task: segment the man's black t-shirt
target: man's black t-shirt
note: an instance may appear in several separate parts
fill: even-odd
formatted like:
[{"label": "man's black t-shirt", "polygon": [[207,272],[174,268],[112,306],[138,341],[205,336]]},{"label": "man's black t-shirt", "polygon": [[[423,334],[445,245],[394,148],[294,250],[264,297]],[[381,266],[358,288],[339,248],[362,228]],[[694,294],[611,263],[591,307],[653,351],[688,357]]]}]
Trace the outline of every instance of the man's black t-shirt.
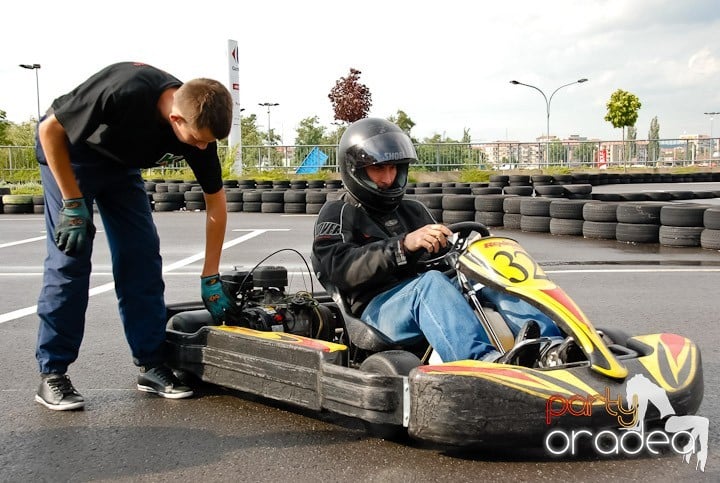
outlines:
[{"label": "man's black t-shirt", "polygon": [[181,86],[182,82],[173,76],[157,68],[141,63],[124,62],[110,65],[94,75],[70,92],[56,99],[51,106],[56,117],[67,132],[70,143],[75,144],[83,142],[105,157],[129,167],[146,168],[164,165],[172,161],[184,160],[188,163],[205,193],[216,193],[222,186],[221,169],[217,153],[217,143],[210,143],[204,151],[179,141],[167,120],[161,119],[157,104],[162,92],[168,88]]}]

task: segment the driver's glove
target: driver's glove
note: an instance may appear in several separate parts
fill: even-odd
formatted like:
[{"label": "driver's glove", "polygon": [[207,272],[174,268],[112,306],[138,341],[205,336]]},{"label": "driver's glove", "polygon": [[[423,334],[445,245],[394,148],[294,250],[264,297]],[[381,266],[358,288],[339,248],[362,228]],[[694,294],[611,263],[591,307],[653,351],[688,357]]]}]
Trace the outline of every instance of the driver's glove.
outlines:
[{"label": "driver's glove", "polygon": [[86,246],[92,243],[95,233],[95,228],[85,202],[83,198],[63,200],[63,205],[59,212],[59,222],[55,229],[54,240],[58,248],[67,255],[73,256],[85,250]]},{"label": "driver's glove", "polygon": [[201,295],[204,305],[211,315],[215,323],[219,324],[224,321],[226,317],[226,313],[231,313],[235,310],[235,305],[224,289],[219,274],[201,277]]}]

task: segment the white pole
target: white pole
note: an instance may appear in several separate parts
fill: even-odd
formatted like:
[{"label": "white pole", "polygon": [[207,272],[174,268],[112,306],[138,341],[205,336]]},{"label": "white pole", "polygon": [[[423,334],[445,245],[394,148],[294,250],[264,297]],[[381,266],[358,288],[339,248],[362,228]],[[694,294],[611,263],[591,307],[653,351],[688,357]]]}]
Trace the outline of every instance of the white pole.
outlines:
[{"label": "white pole", "polygon": [[242,156],[241,125],[241,111],[239,97],[239,61],[238,44],[236,40],[228,40],[228,62],[230,90],[233,100],[233,116],[232,125],[228,141],[228,146],[229,152],[234,152],[234,172],[241,176],[242,172]]}]

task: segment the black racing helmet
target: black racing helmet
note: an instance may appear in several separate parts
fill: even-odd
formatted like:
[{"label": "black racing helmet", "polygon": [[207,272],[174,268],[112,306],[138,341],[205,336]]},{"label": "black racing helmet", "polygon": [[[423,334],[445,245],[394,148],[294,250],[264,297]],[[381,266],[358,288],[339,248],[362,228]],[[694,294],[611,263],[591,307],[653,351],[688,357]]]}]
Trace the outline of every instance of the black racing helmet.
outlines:
[{"label": "black racing helmet", "polygon": [[[397,207],[404,196],[407,184],[409,164],[417,161],[416,151],[409,136],[393,123],[382,118],[366,118],[352,123],[346,130],[339,141],[338,159],[341,175],[344,185],[357,201],[371,210],[383,213],[390,213]],[[393,164],[397,165],[397,176],[392,186],[388,189],[380,190],[376,184],[370,180],[365,170],[368,165]]]}]

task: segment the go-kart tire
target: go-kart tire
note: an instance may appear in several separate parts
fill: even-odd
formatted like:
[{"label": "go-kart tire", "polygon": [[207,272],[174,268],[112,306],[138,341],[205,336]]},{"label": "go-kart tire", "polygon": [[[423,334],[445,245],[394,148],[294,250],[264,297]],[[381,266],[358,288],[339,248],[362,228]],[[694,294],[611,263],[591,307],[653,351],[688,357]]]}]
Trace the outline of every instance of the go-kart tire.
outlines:
[{"label": "go-kart tire", "polygon": [[[412,369],[421,365],[422,363],[419,358],[410,352],[399,350],[389,350],[370,355],[360,366],[360,371],[389,376],[408,376]],[[401,425],[384,424],[364,422],[366,430],[370,435],[384,439],[397,441],[408,437],[407,428]]]}]

